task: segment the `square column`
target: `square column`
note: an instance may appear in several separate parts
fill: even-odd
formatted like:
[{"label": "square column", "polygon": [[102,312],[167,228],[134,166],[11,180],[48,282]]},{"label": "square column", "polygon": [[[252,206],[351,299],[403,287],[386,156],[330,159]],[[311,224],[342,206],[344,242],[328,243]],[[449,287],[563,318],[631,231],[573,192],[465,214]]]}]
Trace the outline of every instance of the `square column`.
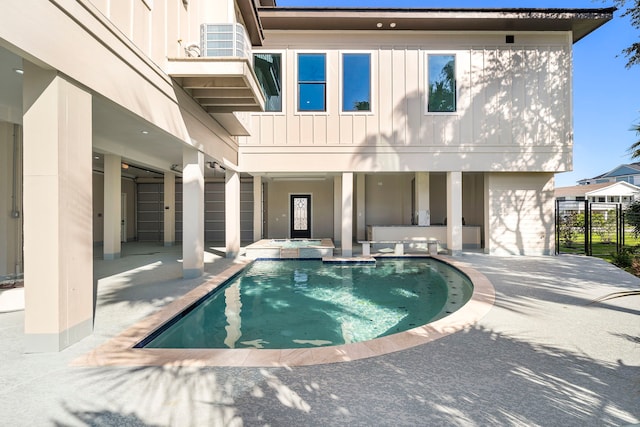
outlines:
[{"label": "square column", "polygon": [[446,185],[447,183],[447,244],[448,252],[453,256],[459,255],[462,251],[462,172],[457,171],[455,172],[447,172]]},{"label": "square column", "polygon": [[225,228],[226,258],[235,258],[239,255],[240,249],[240,242],[241,238],[240,233],[240,178],[238,172],[227,169],[225,172]]},{"label": "square column", "polygon": [[93,327],[94,284],[93,277],[92,194],[92,96],[51,70],[44,70],[24,60],[23,104],[24,108],[24,194],[25,318],[25,352],[40,352],[59,351],[91,334]]},{"label": "square column", "polygon": [[358,240],[362,240],[366,239],[366,225],[365,221],[366,217],[366,203],[365,194],[366,188],[365,186],[366,178],[365,174],[357,174],[356,177],[356,235]]},{"label": "square column", "polygon": [[104,154],[104,218],[103,259],[108,260],[119,259],[121,251],[121,181],[121,157],[113,154]]},{"label": "square column", "polygon": [[253,240],[258,241],[262,239],[263,231],[263,203],[262,184],[262,180],[261,176],[254,176],[253,179]]},{"label": "square column", "polygon": [[428,172],[417,172],[415,175],[415,190],[416,212],[412,213],[416,216],[416,223],[419,225],[430,225],[430,176]]},{"label": "square column", "polygon": [[165,172],[163,184],[164,184],[164,208],[163,212],[164,232],[164,246],[166,247],[173,246],[175,242],[175,174],[170,172]]},{"label": "square column", "polygon": [[201,276],[204,271],[204,154],[192,148],[184,148],[183,153],[184,168],[183,173],[183,278],[193,278]]},{"label": "square column", "polygon": [[333,236],[334,244],[337,245],[341,243],[342,223],[342,200],[341,196],[342,192],[342,176],[335,176],[333,181],[334,187],[333,201],[334,203],[334,210],[333,217],[334,221],[333,232]]},{"label": "square column", "polygon": [[353,232],[353,190],[354,174],[351,172],[346,172],[342,174],[342,212],[341,216],[342,220],[341,235],[341,239],[342,257],[351,257],[353,252],[353,244],[352,240]]}]

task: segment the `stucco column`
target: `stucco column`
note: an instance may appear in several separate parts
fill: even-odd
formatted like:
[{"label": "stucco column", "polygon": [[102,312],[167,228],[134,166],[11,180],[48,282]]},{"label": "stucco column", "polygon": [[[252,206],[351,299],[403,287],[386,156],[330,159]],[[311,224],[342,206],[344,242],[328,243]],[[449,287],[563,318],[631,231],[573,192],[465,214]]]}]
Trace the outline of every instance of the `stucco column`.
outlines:
[{"label": "stucco column", "polygon": [[240,249],[241,234],[240,229],[240,177],[238,172],[226,168],[225,175],[225,228],[226,258],[235,258],[239,255]]},{"label": "stucco column", "polygon": [[104,218],[103,258],[106,260],[112,260],[120,257],[121,249],[121,194],[122,190],[121,185],[121,170],[122,162],[120,156],[112,154],[104,154],[104,161]]},{"label": "stucco column", "polygon": [[333,217],[334,221],[333,234],[334,245],[338,245],[341,243],[342,235],[341,237],[342,229],[342,196],[341,198],[342,190],[342,176],[335,176],[333,181],[334,185],[333,199],[334,203],[334,213]]},{"label": "stucco column", "polygon": [[342,257],[351,257],[353,252],[352,244],[353,228],[353,190],[354,174],[351,172],[346,172],[342,174],[342,212],[341,216],[342,220],[341,233],[341,239]]},{"label": "stucco column", "polygon": [[184,148],[183,153],[184,168],[183,173],[183,278],[197,278],[204,273],[204,154],[192,148]]},{"label": "stucco column", "polygon": [[365,186],[366,178],[365,174],[357,174],[356,177],[356,235],[358,240],[362,240],[366,239],[366,225],[365,221],[366,217],[366,205],[365,194],[366,188]]},{"label": "stucco column", "polygon": [[253,240],[258,241],[262,239],[263,231],[263,203],[262,184],[262,180],[261,176],[254,176],[253,179]]},{"label": "stucco column", "polygon": [[173,246],[175,242],[175,174],[171,172],[165,172],[163,184],[164,184],[164,208],[163,212],[164,232],[164,246]]},{"label": "stucco column", "polygon": [[93,326],[93,297],[92,175],[92,98],[90,94],[49,70],[44,70],[25,61],[23,94],[24,116],[24,191],[25,321],[25,352],[58,351],[91,334]]},{"label": "stucco column", "polygon": [[447,244],[448,251],[451,255],[455,256],[460,254],[462,250],[462,173],[458,171],[453,172],[447,172]]},{"label": "stucco column", "polygon": [[416,223],[419,225],[430,225],[430,194],[429,190],[430,184],[430,176],[428,172],[417,172],[415,175],[415,198],[416,204],[415,208],[417,212],[412,213],[416,216]]}]

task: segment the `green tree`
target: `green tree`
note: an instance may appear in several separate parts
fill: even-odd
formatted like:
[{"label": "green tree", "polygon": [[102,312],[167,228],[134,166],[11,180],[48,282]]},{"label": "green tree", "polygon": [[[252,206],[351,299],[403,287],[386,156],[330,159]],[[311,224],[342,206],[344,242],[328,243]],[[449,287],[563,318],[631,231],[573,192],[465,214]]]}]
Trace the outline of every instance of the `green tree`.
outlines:
[{"label": "green tree", "polygon": [[640,201],[634,201],[625,211],[625,220],[627,224],[633,226],[633,232],[636,239],[640,233]]},{"label": "green tree", "polygon": [[[615,6],[622,10],[624,10],[620,16],[623,17],[629,17],[631,25],[636,29],[640,29],[640,0],[614,0]],[[640,64],[640,42],[636,42],[622,51],[622,53],[628,58],[627,68]]]}]

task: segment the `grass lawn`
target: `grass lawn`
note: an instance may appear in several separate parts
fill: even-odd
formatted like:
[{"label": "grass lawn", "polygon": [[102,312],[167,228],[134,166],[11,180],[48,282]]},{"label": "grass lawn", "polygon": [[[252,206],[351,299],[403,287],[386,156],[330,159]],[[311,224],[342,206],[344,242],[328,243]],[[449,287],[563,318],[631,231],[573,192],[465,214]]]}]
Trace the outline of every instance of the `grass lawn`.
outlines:
[{"label": "grass lawn", "polygon": [[[616,252],[616,248],[615,233],[609,241],[603,241],[600,235],[592,234],[592,256],[601,258],[611,262],[612,260],[612,254]],[[576,233],[573,242],[570,247],[561,238],[560,247],[560,253],[585,254],[584,238],[584,234],[580,234]],[[640,237],[635,237],[632,232],[626,231],[624,239],[624,248],[636,248],[640,243]]]}]

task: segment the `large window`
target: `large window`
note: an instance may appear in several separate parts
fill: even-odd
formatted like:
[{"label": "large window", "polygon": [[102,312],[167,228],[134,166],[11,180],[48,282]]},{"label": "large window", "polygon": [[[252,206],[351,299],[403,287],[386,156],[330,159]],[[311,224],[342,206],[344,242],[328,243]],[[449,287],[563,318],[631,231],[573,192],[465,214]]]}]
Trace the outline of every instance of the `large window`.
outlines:
[{"label": "large window", "polygon": [[362,53],[352,53],[348,54],[343,54],[342,69],[342,111],[371,111],[371,75],[370,54]]},{"label": "large window", "polygon": [[428,112],[456,112],[456,81],[455,77],[456,73],[455,55],[451,54],[428,54]]},{"label": "large window", "polygon": [[254,70],[266,99],[265,106],[265,111],[274,112],[282,112],[282,73],[281,54],[265,53],[254,54]]},{"label": "large window", "polygon": [[308,54],[298,54],[298,111],[326,111],[326,59],[325,54],[308,53]]}]

